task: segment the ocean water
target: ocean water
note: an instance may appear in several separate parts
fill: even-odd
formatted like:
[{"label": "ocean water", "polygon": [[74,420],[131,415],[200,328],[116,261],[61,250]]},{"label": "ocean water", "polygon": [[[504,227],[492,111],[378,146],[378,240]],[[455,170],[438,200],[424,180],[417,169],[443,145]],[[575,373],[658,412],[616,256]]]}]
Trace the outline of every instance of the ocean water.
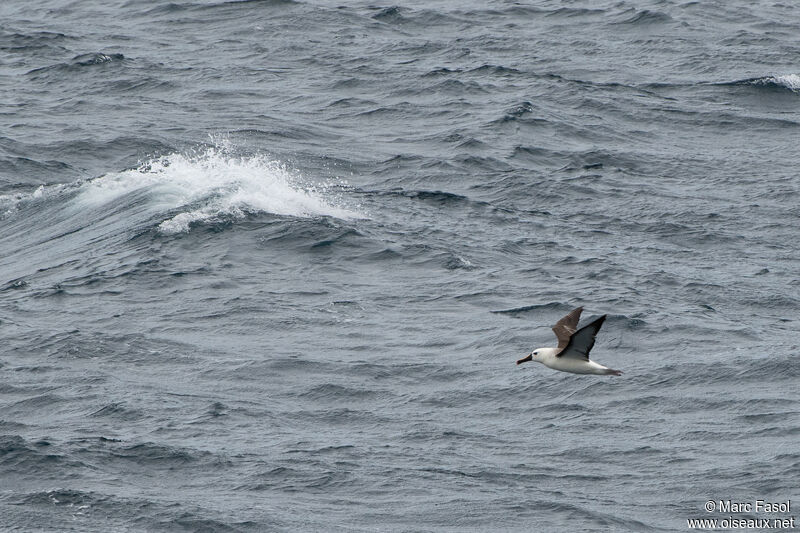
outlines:
[{"label": "ocean water", "polygon": [[[798,517],[800,465],[800,323],[800,8],[791,2],[604,0],[373,3],[288,1],[16,0],[0,3],[0,530],[15,531],[686,531],[688,519]],[[515,361],[537,347],[555,344],[550,325],[579,304],[586,320],[608,313],[591,357],[625,373],[620,377],[571,375]],[[760,500],[794,504],[787,513],[705,511],[705,502]]]}]

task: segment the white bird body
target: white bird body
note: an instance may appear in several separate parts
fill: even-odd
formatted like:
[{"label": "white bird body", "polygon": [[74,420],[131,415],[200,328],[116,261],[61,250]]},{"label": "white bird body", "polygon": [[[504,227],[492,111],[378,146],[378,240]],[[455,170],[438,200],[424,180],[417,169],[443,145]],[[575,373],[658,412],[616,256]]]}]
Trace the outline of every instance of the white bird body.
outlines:
[{"label": "white bird body", "polygon": [[588,355],[595,342],[595,337],[607,315],[602,316],[591,323],[576,331],[579,318],[583,308],[581,307],[575,309],[556,323],[553,329],[559,341],[559,346],[555,348],[549,347],[535,349],[526,357],[517,361],[517,365],[529,361],[539,362],[550,368],[555,370],[579,374],[612,375],[622,375],[621,371],[608,368],[589,359]]},{"label": "white bird body", "polygon": [[532,354],[532,361],[539,362],[552,369],[567,372],[579,374],[591,374],[602,375],[613,374],[617,372],[593,361],[567,357],[557,357],[559,350],[556,348],[537,348]]}]

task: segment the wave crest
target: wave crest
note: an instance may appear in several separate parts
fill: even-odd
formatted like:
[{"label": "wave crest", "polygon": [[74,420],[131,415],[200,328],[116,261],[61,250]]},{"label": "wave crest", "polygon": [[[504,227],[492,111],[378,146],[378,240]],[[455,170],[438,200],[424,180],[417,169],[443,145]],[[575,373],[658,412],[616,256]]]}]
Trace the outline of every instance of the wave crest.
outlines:
[{"label": "wave crest", "polygon": [[142,164],[137,168],[116,173],[110,173],[84,183],[76,200],[87,207],[111,203],[124,196],[146,195],[150,205],[175,214],[159,223],[158,230],[167,234],[186,232],[193,223],[212,223],[262,212],[298,217],[327,216],[343,219],[358,218],[358,213],[337,205],[337,197],[333,189],[341,184],[310,185],[302,182],[299,176],[281,163],[260,155],[248,156],[235,156],[224,148],[210,147],[193,154],[175,153],[153,159]]},{"label": "wave crest", "polygon": [[794,74],[772,76],[747,80],[747,83],[754,85],[771,86],[785,88],[787,88],[795,92],[800,92],[800,75]]}]

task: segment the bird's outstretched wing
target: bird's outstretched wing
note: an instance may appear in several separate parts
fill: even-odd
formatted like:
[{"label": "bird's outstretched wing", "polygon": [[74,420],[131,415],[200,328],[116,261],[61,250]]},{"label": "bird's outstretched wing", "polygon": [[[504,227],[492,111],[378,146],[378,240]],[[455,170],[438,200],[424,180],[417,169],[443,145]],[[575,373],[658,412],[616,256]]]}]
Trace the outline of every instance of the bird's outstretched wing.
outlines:
[{"label": "bird's outstretched wing", "polygon": [[576,331],[577,327],[583,307],[578,307],[559,320],[552,328],[558,340],[558,350],[561,351],[567,346],[572,336]]},{"label": "bird's outstretched wing", "polygon": [[595,338],[597,333],[608,315],[604,315],[574,333],[570,338],[567,344],[555,357],[571,358],[588,361],[590,352],[595,343]]}]

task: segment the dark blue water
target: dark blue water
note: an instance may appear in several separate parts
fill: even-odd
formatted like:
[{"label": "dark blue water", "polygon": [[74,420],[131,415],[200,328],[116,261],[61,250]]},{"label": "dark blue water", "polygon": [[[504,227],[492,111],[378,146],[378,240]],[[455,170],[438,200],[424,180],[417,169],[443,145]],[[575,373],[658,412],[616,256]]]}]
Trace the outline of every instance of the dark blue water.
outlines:
[{"label": "dark blue water", "polygon": [[[702,510],[707,500],[800,502],[799,310],[800,306],[800,9],[791,3],[633,1],[370,3],[190,0],[181,2],[44,0],[0,3],[0,527],[22,531],[683,531],[689,518],[727,516]],[[591,357],[625,373],[622,377],[578,376],[514,362],[535,347],[555,345],[550,325],[579,304],[586,318],[609,314]],[[791,513],[743,513],[738,518],[797,516]]]}]

